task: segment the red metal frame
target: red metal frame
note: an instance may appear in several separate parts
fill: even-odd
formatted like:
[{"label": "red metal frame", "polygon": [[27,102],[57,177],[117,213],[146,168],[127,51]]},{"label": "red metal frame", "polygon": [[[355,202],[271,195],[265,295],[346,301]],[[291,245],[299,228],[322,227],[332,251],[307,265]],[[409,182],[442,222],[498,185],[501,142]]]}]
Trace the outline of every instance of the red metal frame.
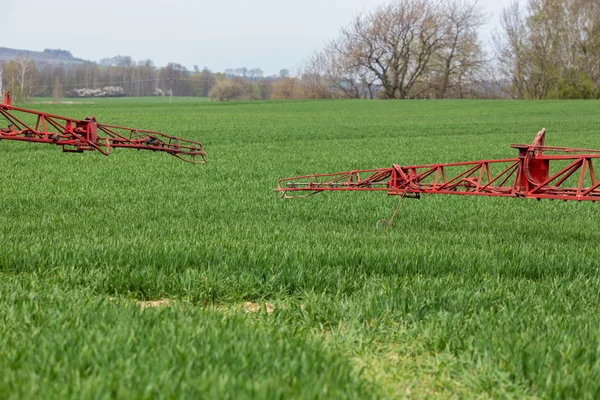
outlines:
[{"label": "red metal frame", "polygon": [[[106,156],[110,154],[111,148],[128,148],[164,152],[174,156],[184,161],[198,164],[206,162],[205,155],[202,144],[197,142],[167,135],[159,132],[98,123],[94,117],[88,117],[83,120],[79,120],[12,106],[9,93],[5,91],[3,101],[0,105],[0,117],[4,117],[8,122],[8,126],[0,129],[0,139],[52,144],[61,146],[64,152],[98,151]],[[27,119],[35,120],[35,124],[23,122]]]},{"label": "red metal frame", "polygon": [[281,192],[283,198],[304,197],[326,191],[384,191],[391,195],[419,198],[421,194],[442,194],[480,196],[512,197],[588,201],[600,200],[600,179],[594,175],[593,160],[600,158],[600,150],[545,146],[545,128],[537,134],[531,145],[511,145],[519,151],[519,157],[505,159],[407,166],[394,165],[390,168],[367,170],[359,170],[329,174],[318,174],[279,179],[276,190]]}]

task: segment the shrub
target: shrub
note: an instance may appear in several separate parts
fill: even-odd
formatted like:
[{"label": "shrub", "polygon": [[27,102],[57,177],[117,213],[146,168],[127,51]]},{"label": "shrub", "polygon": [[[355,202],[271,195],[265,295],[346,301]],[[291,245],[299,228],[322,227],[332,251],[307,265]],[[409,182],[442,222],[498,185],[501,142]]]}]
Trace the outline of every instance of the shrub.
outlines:
[{"label": "shrub", "polygon": [[236,77],[230,80],[226,79],[218,80],[209,92],[209,98],[212,100],[221,101],[244,100],[257,100],[261,98],[260,88],[255,83]]},{"label": "shrub", "polygon": [[81,98],[86,97],[122,97],[126,95],[125,91],[122,87],[114,86],[107,86],[101,89],[80,88],[82,89],[72,89],[69,93],[69,97],[77,97]]}]

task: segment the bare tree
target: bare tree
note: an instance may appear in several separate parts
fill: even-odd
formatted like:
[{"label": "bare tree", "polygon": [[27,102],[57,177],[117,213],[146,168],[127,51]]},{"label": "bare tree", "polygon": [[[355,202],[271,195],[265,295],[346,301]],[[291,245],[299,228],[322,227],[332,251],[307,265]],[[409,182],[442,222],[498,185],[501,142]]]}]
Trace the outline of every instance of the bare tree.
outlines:
[{"label": "bare tree", "polygon": [[266,100],[270,99],[273,92],[273,85],[274,81],[272,77],[268,77],[264,79],[261,79],[257,84],[257,85],[260,91],[260,99],[262,100]]},{"label": "bare tree", "polygon": [[16,60],[9,62],[9,84],[14,94],[15,101],[24,101],[30,98],[34,93],[34,85],[38,72],[34,61],[26,57],[19,56]]},{"label": "bare tree", "polygon": [[531,73],[530,62],[528,59],[529,45],[527,41],[527,30],[525,18],[524,18],[518,1],[514,1],[510,6],[504,9],[501,15],[501,26],[502,30],[500,34],[495,35],[494,40],[496,47],[498,60],[501,71],[504,75],[510,78],[515,97],[521,98],[536,97],[539,92],[537,83]]},{"label": "bare tree", "polygon": [[579,64],[582,70],[586,72],[594,87],[600,99],[600,3],[596,0],[579,0],[574,2],[573,6],[576,10],[572,13],[576,15],[574,23],[577,27],[575,41],[581,57]]},{"label": "bare tree", "polygon": [[247,75],[250,79],[250,80],[254,81],[258,79],[263,77],[264,73],[263,73],[262,69],[258,68],[253,68],[247,71]]},{"label": "bare tree", "polygon": [[197,94],[202,97],[208,97],[208,93],[209,93],[216,80],[214,74],[206,67],[204,67],[197,77],[199,81],[197,86],[198,90]]},{"label": "bare tree", "polygon": [[496,44],[499,62],[502,72],[511,79],[513,95],[519,98],[587,98],[600,96],[600,3],[596,0],[526,0],[525,13],[522,13],[518,1],[505,9],[502,15],[502,33],[496,36]]},{"label": "bare tree", "polygon": [[[454,83],[451,79],[449,89],[453,89],[453,97],[457,98],[474,97],[472,87],[476,85],[484,84],[486,80],[489,82],[492,75],[488,71],[487,65],[490,60],[479,44],[474,34],[467,36],[456,56],[455,68],[452,72],[454,75]],[[482,94],[478,92],[474,95],[478,97]]]},{"label": "bare tree", "polygon": [[368,98],[372,99],[374,96],[374,86],[377,81],[377,76],[369,69],[363,66],[356,64],[354,58],[345,52],[343,40],[333,40],[328,45],[319,55],[320,61],[325,67],[323,74],[326,79],[327,85],[334,92],[334,97],[351,98]]},{"label": "bare tree", "polygon": [[475,74],[485,64],[485,57],[478,40],[477,30],[487,22],[487,16],[477,2],[471,3],[465,0],[452,0],[445,4],[445,28],[443,45],[437,55],[440,64],[439,81],[437,89],[437,98],[446,98],[449,89],[456,88],[458,92],[458,97],[462,97],[464,81],[467,76]]},{"label": "bare tree", "polygon": [[235,74],[244,78],[246,78],[247,77],[248,69],[247,67],[241,67],[235,69]]},{"label": "bare tree", "polygon": [[340,37],[330,41],[323,50],[315,53],[306,60],[302,68],[302,81],[308,92],[319,98],[339,97],[356,98],[372,98],[376,95],[381,98],[446,97],[451,88],[455,96],[464,96],[464,86],[472,83],[485,63],[485,56],[478,38],[478,30],[488,19],[478,4],[470,0],[423,0],[396,0],[388,5],[379,7],[372,12],[358,15],[349,26],[342,29]]},{"label": "bare tree", "polygon": [[337,97],[337,93],[331,86],[331,64],[327,52],[323,51],[319,51],[312,54],[304,63],[300,68],[300,83],[302,87],[302,92],[307,98],[314,99],[328,99]]},{"label": "bare tree", "polygon": [[364,69],[375,76],[382,88],[382,97],[387,98],[398,98],[402,99],[410,97],[411,90],[418,80],[426,71],[431,58],[443,45],[443,21],[439,4],[436,0],[399,0],[388,5],[379,7],[374,12],[357,16],[350,26],[342,30],[342,36],[340,46],[352,66],[358,69]]}]

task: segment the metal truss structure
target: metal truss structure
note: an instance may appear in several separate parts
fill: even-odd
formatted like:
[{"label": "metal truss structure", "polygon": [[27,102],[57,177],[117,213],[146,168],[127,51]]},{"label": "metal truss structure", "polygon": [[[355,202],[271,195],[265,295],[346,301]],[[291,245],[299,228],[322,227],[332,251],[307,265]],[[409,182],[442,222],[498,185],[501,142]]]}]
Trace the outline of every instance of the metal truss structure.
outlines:
[{"label": "metal truss structure", "polygon": [[202,144],[197,142],[167,135],[160,132],[99,123],[94,116],[80,120],[12,106],[9,93],[5,91],[3,101],[0,105],[0,116],[8,121],[6,128],[0,128],[0,140],[12,140],[36,143],[43,143],[61,146],[64,152],[72,152],[97,151],[108,156],[113,148],[125,148],[163,152],[176,157],[184,161],[199,164],[206,162],[205,154]]},{"label": "metal truss structure", "polygon": [[510,147],[518,149],[518,157],[492,160],[403,166],[394,164],[391,168],[367,170],[358,170],[329,174],[316,174],[280,179],[275,190],[282,193],[282,198],[305,197],[318,193],[329,191],[383,191],[390,195],[418,198],[422,195],[436,194],[448,195],[509,197],[585,201],[600,200],[600,177],[596,176],[594,170],[595,160],[600,158],[600,150],[545,146],[545,128],[537,134],[531,145],[521,144],[514,144]]}]

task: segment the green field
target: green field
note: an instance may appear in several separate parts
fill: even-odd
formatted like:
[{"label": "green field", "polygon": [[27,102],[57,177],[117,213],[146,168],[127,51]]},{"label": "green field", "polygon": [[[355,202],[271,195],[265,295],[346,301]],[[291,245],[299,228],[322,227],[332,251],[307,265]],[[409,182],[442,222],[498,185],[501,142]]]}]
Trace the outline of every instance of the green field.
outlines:
[{"label": "green field", "polygon": [[[591,203],[441,196],[404,201],[390,231],[375,230],[376,221],[390,216],[399,199],[380,193],[324,193],[307,199],[281,200],[273,190],[279,177],[406,164],[514,157],[510,143],[530,143],[542,126],[548,129],[547,144],[600,148],[600,101],[335,101],[216,103],[158,99],[154,101],[112,100],[94,104],[30,105],[37,109],[78,118],[94,114],[101,122],[153,129],[203,142],[210,164],[195,166],[162,154],[115,149],[109,158],[97,154],[62,154],[58,147],[1,141],[0,151],[0,398],[370,398],[465,398],[600,398],[600,206]],[[153,300],[165,300],[162,307],[148,307]]]}]

